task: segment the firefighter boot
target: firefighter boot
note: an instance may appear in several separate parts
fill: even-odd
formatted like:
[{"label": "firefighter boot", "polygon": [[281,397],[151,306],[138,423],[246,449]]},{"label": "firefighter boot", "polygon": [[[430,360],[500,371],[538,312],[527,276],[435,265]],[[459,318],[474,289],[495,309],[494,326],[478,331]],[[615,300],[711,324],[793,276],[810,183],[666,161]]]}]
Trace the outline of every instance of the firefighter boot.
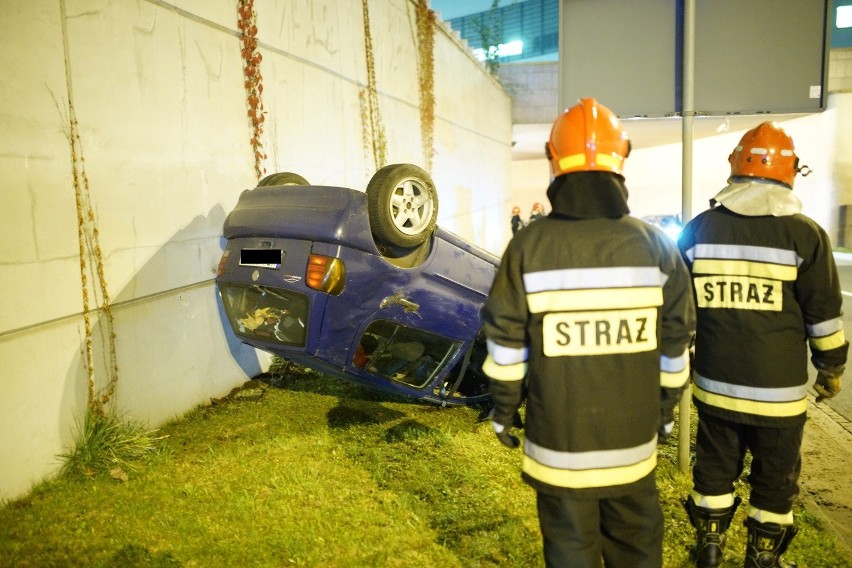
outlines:
[{"label": "firefighter boot", "polygon": [[693,551],[698,568],[714,568],[719,566],[722,560],[725,541],[725,532],[728,528],[735,512],[741,501],[739,497],[735,498],[733,505],[726,508],[712,509],[696,505],[692,498],[688,496],[684,504],[691,523],[696,530],[696,545]]},{"label": "firefighter boot", "polygon": [[744,567],[749,568],[796,568],[796,564],[783,561],[780,557],[787,549],[798,530],[794,525],[780,525],[776,523],[761,523],[750,517],[744,522],[747,529],[747,546]]}]

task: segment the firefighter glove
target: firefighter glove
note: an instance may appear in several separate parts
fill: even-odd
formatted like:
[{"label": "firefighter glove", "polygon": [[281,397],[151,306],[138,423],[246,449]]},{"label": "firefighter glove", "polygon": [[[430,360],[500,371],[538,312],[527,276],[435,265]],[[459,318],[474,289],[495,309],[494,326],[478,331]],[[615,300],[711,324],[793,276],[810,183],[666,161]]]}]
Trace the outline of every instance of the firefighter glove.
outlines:
[{"label": "firefighter glove", "polygon": [[498,439],[502,444],[511,449],[517,448],[520,444],[519,438],[509,433],[508,428],[498,422],[492,421],[492,426]]},{"label": "firefighter glove", "polygon": [[818,394],[815,402],[821,402],[823,399],[832,398],[840,392],[841,388],[841,376],[831,374],[823,370],[819,370],[817,376],[814,388]]}]

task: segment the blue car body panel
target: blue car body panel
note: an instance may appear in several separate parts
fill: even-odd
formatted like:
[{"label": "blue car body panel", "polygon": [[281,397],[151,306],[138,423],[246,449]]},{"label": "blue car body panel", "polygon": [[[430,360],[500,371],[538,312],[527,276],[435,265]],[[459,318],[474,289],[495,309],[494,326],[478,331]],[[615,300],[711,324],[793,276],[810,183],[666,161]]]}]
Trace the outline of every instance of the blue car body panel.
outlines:
[{"label": "blue car body panel", "polygon": [[[236,313],[234,300],[223,300],[231,325],[245,343],[338,377],[395,393],[440,404],[471,404],[488,398],[482,391],[468,397],[442,394],[460,368],[468,368],[465,357],[481,336],[481,308],[491,287],[499,258],[439,227],[430,236],[428,257],[412,268],[400,267],[381,254],[370,229],[366,193],[351,189],[326,186],[273,186],[244,191],[222,228],[228,244],[217,281],[221,293],[225,288],[229,298],[269,298],[276,309],[259,308],[253,313]],[[410,329],[444,338],[451,347],[426,385],[412,385],[378,375],[354,363],[360,339],[370,324],[383,319]],[[304,283],[307,259],[311,253],[339,259],[346,268],[345,284],[339,296],[312,289]],[[261,329],[279,330],[284,306],[301,305],[307,299],[306,317],[287,316],[304,345],[282,343],[276,330],[267,337],[257,336]],[[240,261],[243,250],[282,250],[280,263],[268,266],[243,265]],[[256,325],[267,315],[272,325],[261,324],[253,331],[245,327]]]}]

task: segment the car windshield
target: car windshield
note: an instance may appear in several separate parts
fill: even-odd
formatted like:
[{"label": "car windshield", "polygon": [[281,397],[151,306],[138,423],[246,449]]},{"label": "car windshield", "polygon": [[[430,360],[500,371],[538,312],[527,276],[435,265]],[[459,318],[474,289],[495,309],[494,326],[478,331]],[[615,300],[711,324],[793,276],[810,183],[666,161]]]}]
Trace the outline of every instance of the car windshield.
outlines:
[{"label": "car windshield", "polygon": [[227,315],[235,332],[241,335],[294,346],[304,346],[306,339],[306,325],[308,310],[308,300],[304,295],[291,291],[256,285],[222,284],[219,289]]},{"label": "car windshield", "polygon": [[376,320],[369,325],[362,336],[357,347],[353,362],[355,366],[376,374],[419,388],[429,383],[437,369],[441,368],[445,362],[454,355],[461,344],[439,335],[403,326],[389,320]]}]

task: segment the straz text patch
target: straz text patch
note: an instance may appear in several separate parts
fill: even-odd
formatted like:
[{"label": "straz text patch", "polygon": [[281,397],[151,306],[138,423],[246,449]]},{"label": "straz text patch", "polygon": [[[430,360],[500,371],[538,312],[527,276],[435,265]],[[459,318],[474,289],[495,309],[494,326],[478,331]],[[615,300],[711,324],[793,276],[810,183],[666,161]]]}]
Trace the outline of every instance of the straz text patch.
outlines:
[{"label": "straz text patch", "polygon": [[719,275],[694,277],[697,304],[699,308],[726,308],[773,311],[781,311],[783,296],[782,285],[781,281],[744,276]]},{"label": "straz text patch", "polygon": [[640,308],[624,310],[550,313],[543,317],[544,352],[547,357],[586,355],[602,355],[616,353],[634,353],[657,349],[657,308]]}]

